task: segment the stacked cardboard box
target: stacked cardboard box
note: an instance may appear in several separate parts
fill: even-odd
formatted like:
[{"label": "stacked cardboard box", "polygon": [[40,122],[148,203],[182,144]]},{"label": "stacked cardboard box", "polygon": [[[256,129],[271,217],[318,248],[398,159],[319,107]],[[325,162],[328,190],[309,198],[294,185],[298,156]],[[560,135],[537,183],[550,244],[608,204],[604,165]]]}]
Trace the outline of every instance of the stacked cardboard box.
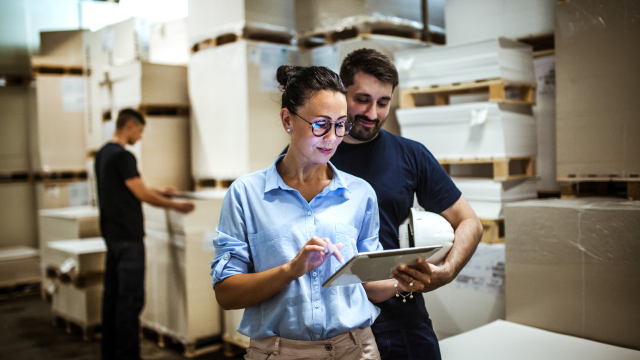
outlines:
[{"label": "stacked cardboard box", "polygon": [[36,201],[34,187],[31,182],[23,181],[0,184],[0,230],[0,247],[19,246],[38,247],[38,236],[37,227],[33,225],[37,223]]},{"label": "stacked cardboard box", "polygon": [[6,288],[40,282],[41,278],[40,269],[40,254],[37,249],[24,246],[13,246],[9,247],[0,247],[0,288]]},{"label": "stacked cardboard box", "polygon": [[146,239],[145,237],[147,275],[146,280],[146,304],[140,319],[144,326],[153,329],[162,334],[168,335],[186,345],[194,344],[201,339],[220,336],[222,331],[221,311],[217,304],[214,291],[211,286],[210,263],[214,256],[213,240],[225,192],[221,190],[213,190],[193,193],[191,199],[195,204],[195,210],[187,215],[180,214],[172,210],[165,210],[144,205]]},{"label": "stacked cardboard box", "polygon": [[150,28],[149,49],[149,62],[158,64],[173,65],[181,65],[185,66],[188,64],[189,52],[190,47],[188,42],[187,21],[187,17],[167,22],[152,24]]}]

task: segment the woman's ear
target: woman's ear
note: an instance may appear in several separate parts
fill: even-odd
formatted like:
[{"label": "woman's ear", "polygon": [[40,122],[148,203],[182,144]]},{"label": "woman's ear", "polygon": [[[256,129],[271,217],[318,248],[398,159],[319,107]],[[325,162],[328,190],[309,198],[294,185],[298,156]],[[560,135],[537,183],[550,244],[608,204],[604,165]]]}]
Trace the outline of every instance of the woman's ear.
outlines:
[{"label": "woman's ear", "polygon": [[280,114],[282,124],[285,130],[289,133],[292,131],[292,122],[291,115],[290,111],[286,108],[282,108]]}]

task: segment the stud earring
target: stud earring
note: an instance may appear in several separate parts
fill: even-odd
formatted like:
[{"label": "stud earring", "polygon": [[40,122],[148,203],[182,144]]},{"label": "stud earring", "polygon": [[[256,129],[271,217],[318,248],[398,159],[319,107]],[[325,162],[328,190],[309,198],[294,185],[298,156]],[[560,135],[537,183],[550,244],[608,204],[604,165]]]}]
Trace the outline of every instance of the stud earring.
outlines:
[{"label": "stud earring", "polygon": [[287,129],[287,132],[290,133],[291,131],[291,129]]}]

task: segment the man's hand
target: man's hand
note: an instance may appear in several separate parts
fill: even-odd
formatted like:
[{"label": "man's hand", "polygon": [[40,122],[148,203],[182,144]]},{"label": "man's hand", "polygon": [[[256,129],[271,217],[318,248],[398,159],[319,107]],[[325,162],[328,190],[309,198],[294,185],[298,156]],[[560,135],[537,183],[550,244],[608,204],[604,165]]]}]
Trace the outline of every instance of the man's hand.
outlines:
[{"label": "man's hand", "polygon": [[417,259],[417,268],[402,266],[392,272],[393,277],[405,288],[410,290],[405,291],[422,292],[427,292],[432,291],[451,282],[453,277],[449,267],[446,263],[440,266],[436,266],[428,263],[423,259]]},{"label": "man's hand", "polygon": [[173,209],[180,213],[187,214],[191,212],[195,209],[195,206],[192,202],[183,200],[182,200],[177,199],[172,201],[173,203]]},{"label": "man's hand", "polygon": [[172,187],[163,187],[165,188],[160,188],[156,190],[159,193],[166,196],[170,196],[178,194],[178,190],[176,188]]}]

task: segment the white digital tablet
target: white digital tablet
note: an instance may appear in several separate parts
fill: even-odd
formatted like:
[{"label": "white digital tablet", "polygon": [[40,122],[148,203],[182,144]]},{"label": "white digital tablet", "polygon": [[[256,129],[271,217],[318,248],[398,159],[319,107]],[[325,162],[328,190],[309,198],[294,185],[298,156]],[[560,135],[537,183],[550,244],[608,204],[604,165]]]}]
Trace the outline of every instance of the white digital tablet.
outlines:
[{"label": "white digital tablet", "polygon": [[392,271],[402,265],[413,266],[417,266],[417,259],[420,258],[427,260],[435,253],[442,248],[442,244],[422,247],[361,253],[353,257],[323,283],[323,287],[327,287],[362,283],[389,279]]}]

